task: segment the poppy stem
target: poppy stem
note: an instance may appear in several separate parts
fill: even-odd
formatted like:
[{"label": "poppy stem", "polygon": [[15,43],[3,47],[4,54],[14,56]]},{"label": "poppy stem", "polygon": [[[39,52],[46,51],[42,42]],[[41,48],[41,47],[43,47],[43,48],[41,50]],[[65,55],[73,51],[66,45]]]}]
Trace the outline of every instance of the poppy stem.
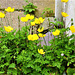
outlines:
[{"label": "poppy stem", "polygon": [[11,25],[12,27],[12,20],[11,13],[10,13]]},{"label": "poppy stem", "polygon": [[47,45],[45,38],[43,37],[46,47]]}]

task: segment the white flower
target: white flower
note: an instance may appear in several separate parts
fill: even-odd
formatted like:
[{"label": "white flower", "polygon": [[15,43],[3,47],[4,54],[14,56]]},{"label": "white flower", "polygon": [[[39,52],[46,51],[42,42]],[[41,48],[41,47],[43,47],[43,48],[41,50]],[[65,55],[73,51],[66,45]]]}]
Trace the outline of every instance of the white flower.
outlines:
[{"label": "white flower", "polygon": [[61,55],[62,56],[64,56],[63,52]]}]

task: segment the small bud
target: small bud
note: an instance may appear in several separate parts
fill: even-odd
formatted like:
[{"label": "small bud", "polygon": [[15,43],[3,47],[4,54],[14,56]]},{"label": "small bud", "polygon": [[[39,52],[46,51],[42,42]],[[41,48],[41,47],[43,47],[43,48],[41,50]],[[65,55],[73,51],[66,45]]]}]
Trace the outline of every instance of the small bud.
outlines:
[{"label": "small bud", "polygon": [[18,18],[19,19],[20,19],[19,15]]},{"label": "small bud", "polygon": [[25,31],[25,36],[27,34]]},{"label": "small bud", "polygon": [[55,29],[56,29],[55,25],[54,28]]},{"label": "small bud", "polygon": [[73,21],[73,18],[71,18],[71,21]]},{"label": "small bud", "polygon": [[52,40],[55,41],[55,39]]},{"label": "small bud", "polygon": [[4,11],[4,14],[6,14],[6,11]]},{"label": "small bud", "polygon": [[58,20],[56,19],[55,17],[54,21]]},{"label": "small bud", "polygon": [[74,23],[71,23],[71,27],[73,24]]},{"label": "small bud", "polygon": [[14,58],[15,60],[15,55]]},{"label": "small bud", "polygon": [[52,32],[50,35],[52,36]]},{"label": "small bud", "polygon": [[14,69],[16,69],[15,67]]},{"label": "small bud", "polygon": [[49,21],[50,21],[49,17],[48,20]]},{"label": "small bud", "polygon": [[2,38],[1,35],[0,38]]},{"label": "small bud", "polygon": [[52,48],[51,49],[52,51]]}]

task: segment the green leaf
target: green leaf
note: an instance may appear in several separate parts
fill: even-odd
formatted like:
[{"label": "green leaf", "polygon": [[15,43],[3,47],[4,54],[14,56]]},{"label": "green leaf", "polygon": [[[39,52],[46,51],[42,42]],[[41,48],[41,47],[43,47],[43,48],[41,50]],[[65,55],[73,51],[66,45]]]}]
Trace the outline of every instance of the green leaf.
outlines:
[{"label": "green leaf", "polygon": [[49,70],[45,68],[41,71],[42,75],[50,75],[49,71],[48,73]]},{"label": "green leaf", "polygon": [[14,34],[16,31],[16,29],[15,29],[10,33]]},{"label": "green leaf", "polygon": [[31,72],[31,69],[25,68],[23,65],[21,69],[23,70],[23,71],[25,75],[26,75]]},{"label": "green leaf", "polygon": [[40,66],[35,65],[34,68],[35,69],[37,70],[35,71],[41,71],[41,70]]},{"label": "green leaf", "polygon": [[71,68],[68,68],[67,71],[68,75],[73,75],[74,72],[75,74],[75,69]]},{"label": "green leaf", "polygon": [[23,61],[23,56],[19,55],[18,54],[16,61],[17,59],[17,64],[18,64]]},{"label": "green leaf", "polygon": [[29,67],[33,68],[35,67],[31,64],[28,64],[27,67]]},{"label": "green leaf", "polygon": [[1,48],[3,48],[1,49],[7,48],[4,44]]},{"label": "green leaf", "polygon": [[23,0],[27,2],[29,1],[27,0]]},{"label": "green leaf", "polygon": [[10,64],[8,62],[3,65],[9,66],[8,65]]},{"label": "green leaf", "polygon": [[17,70],[13,69],[8,69],[7,74],[9,75],[13,74],[11,75],[17,75]]},{"label": "green leaf", "polygon": [[41,59],[36,59],[34,62],[36,63],[37,62],[41,62]]},{"label": "green leaf", "polygon": [[55,66],[59,68],[60,70],[61,64],[60,62],[53,62],[53,66],[55,67]]},{"label": "green leaf", "polygon": [[75,73],[72,74],[75,75]]},{"label": "green leaf", "polygon": [[13,63],[9,65],[9,68],[15,68],[15,64]]},{"label": "green leaf", "polygon": [[34,10],[30,9],[29,8],[29,12],[32,12]]},{"label": "green leaf", "polygon": [[0,66],[0,67],[4,68],[2,67],[7,66],[10,64],[8,62]]},{"label": "green leaf", "polygon": [[6,49],[6,51],[5,49],[6,53],[10,51],[10,49]]},{"label": "green leaf", "polygon": [[4,73],[4,71],[0,71],[0,74]]}]

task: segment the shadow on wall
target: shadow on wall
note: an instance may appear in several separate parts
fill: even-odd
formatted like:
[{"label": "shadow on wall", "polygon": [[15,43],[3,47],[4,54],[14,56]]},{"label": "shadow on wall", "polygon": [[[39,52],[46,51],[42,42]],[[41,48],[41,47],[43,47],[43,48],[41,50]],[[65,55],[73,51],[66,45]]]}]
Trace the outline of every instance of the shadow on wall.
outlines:
[{"label": "shadow on wall", "polygon": [[[54,38],[54,35],[53,37],[52,32],[47,32],[45,38],[44,36],[46,43],[46,44],[45,43],[43,38],[38,39],[40,40],[43,40],[43,41],[36,45],[42,44],[41,45],[43,48],[43,44],[44,45],[48,44],[46,45],[48,46],[52,45],[49,43],[50,40]],[[49,37],[48,38],[48,36],[49,36]]]}]

